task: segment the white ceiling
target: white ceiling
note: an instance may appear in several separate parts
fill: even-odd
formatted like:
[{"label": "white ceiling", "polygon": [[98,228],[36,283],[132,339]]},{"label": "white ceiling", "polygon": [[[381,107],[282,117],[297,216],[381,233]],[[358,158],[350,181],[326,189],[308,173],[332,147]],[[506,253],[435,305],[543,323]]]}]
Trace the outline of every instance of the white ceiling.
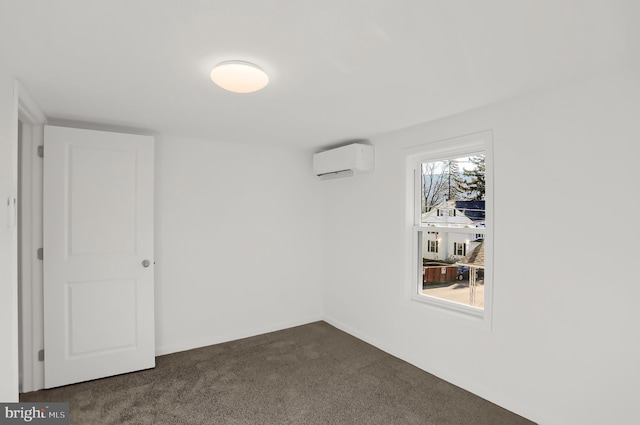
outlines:
[{"label": "white ceiling", "polygon": [[[142,129],[158,133],[233,142],[312,148],[370,136],[434,119],[622,65],[638,47],[638,0],[87,0],[0,0],[0,61],[20,80],[49,118],[55,121],[79,121]],[[251,94],[234,94],[221,89],[208,80],[211,67],[224,60],[246,60],[260,65],[272,80],[265,90]]]}]

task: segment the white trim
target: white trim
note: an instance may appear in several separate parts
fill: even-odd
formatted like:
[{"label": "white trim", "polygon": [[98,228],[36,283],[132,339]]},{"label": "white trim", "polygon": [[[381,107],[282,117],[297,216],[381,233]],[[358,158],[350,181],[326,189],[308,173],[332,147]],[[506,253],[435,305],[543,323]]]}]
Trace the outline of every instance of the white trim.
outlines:
[{"label": "white trim", "polygon": [[253,328],[242,330],[192,341],[175,344],[156,347],[155,354],[158,356],[170,354],[222,343],[228,342],[263,334],[273,332],[317,322],[323,320],[320,315],[306,318],[281,322],[267,326],[260,326]]},{"label": "white trim", "polygon": [[486,228],[460,227],[446,227],[438,226],[418,225],[413,226],[414,230],[424,232],[433,232],[437,233],[442,232],[456,233],[473,234],[485,234],[487,229]]},{"label": "white trim", "polygon": [[465,315],[472,316],[471,318],[476,318],[483,319],[485,315],[483,309],[460,303],[424,294],[414,294],[412,300],[431,305],[436,307],[455,312],[462,313]]},{"label": "white trim", "polygon": [[47,118],[37,104],[30,95],[22,83],[17,78],[14,82],[14,88],[17,94],[18,101],[19,103],[20,113],[24,114],[32,124],[37,124],[42,125],[47,124]]},{"label": "white trim", "polygon": [[31,391],[33,378],[32,366],[34,362],[32,344],[33,340],[32,323],[32,268],[28,253],[32,251],[31,230],[31,220],[28,213],[31,209],[30,205],[32,180],[31,166],[24,166],[31,154],[31,143],[33,128],[28,122],[24,122],[24,117],[19,112],[19,120],[22,124],[22,136],[19,140],[19,147],[18,166],[20,177],[18,197],[20,201],[18,240],[19,273],[18,277],[19,329],[19,354],[21,359],[20,376],[20,392],[26,392]]},{"label": "white trim", "polygon": [[493,133],[491,129],[479,132],[432,142],[424,143],[403,149],[403,151],[409,161],[414,162],[435,161],[448,159],[459,156],[469,155],[470,153],[479,152],[485,149],[486,141],[490,140],[492,145]]},{"label": "white trim", "polygon": [[8,149],[9,157],[2,163],[10,168],[7,174],[9,179],[5,192],[1,200],[5,207],[6,220],[3,225],[7,226],[5,230],[7,253],[7,292],[2,294],[9,309],[7,314],[9,318],[3,338],[3,342],[8,348],[10,364],[3,366],[9,372],[2,377],[2,385],[0,385],[0,398],[6,402],[17,402],[19,398],[19,332],[18,309],[18,240],[16,220],[18,177],[18,90],[14,85],[12,104],[10,111],[11,120],[9,124],[10,128],[10,138],[5,142]]},{"label": "white trim", "polygon": [[26,392],[38,390],[44,388],[44,363],[38,360],[38,351],[44,348],[44,334],[42,313],[43,309],[43,287],[42,262],[36,259],[36,250],[42,246],[42,161],[36,154],[37,147],[43,143],[43,126],[46,122],[46,117],[21,83],[15,79],[14,90],[17,101],[18,118],[23,124],[22,153],[21,162],[18,166],[22,181],[20,197],[21,201],[21,239],[19,243],[22,279],[19,286],[22,294],[20,307],[21,335],[21,358],[22,362],[21,391]]},{"label": "white trim", "polygon": [[[491,130],[480,132],[419,145],[404,149],[407,178],[407,219],[406,228],[407,278],[407,289],[411,299],[432,308],[447,310],[480,322],[482,328],[490,332],[492,328],[493,281],[493,187],[493,134]],[[421,260],[422,256],[418,249],[418,235],[423,231],[445,231],[442,228],[421,225],[421,213],[417,206],[421,204],[419,189],[421,185],[421,176],[420,163],[430,161],[437,161],[470,155],[485,152],[485,176],[486,190],[485,197],[486,213],[485,218],[486,228],[481,230],[476,228],[447,228],[446,231],[465,233],[485,233],[485,263],[484,308],[482,309],[422,294],[420,286]]]}]

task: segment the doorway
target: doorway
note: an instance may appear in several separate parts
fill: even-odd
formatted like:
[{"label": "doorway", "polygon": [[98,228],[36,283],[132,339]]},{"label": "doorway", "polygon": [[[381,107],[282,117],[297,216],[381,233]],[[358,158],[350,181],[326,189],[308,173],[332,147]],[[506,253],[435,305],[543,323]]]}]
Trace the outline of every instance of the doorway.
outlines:
[{"label": "doorway", "polygon": [[[153,294],[153,139],[149,136],[81,130],[75,132],[91,134],[92,141],[82,141],[74,151],[76,155],[85,155],[75,164],[86,171],[98,169],[112,173],[90,172],[86,177],[98,177],[111,176],[110,184],[122,178],[122,164],[129,164],[134,173],[136,202],[129,210],[147,214],[144,219],[137,215],[133,222],[136,233],[131,246],[136,247],[131,257],[136,257],[131,268],[146,277],[120,279],[120,285],[98,287],[95,282],[106,280],[85,279],[90,285],[78,286],[79,282],[74,281],[73,316],[82,318],[69,328],[77,358],[97,357],[98,352],[104,352],[105,356],[95,360],[98,364],[119,365],[119,369],[109,370],[103,375],[123,373],[153,366],[155,361]],[[53,260],[59,249],[49,250],[49,260],[44,249],[44,207],[48,204],[49,210],[60,202],[54,194],[45,199],[45,193],[52,193],[50,184],[45,192],[43,153],[46,118],[16,81],[17,101],[15,159],[17,166],[17,245],[15,261],[18,311],[18,383],[20,392],[29,392],[66,383],[55,383],[51,376],[46,380],[44,359],[45,331],[44,260],[49,266],[60,263]],[[113,316],[118,320],[97,320],[93,325],[111,325],[102,333],[96,332],[93,340],[85,337],[92,334],[96,327],[83,331],[90,319],[100,316],[95,309],[86,308],[82,296],[94,294],[88,298],[105,300],[107,295],[111,297],[113,308],[105,310],[106,303],[101,303],[103,313],[115,314],[122,311],[121,299],[128,303],[130,314]],[[92,220],[98,217],[118,217],[125,203],[104,198],[104,194],[114,193],[112,189],[95,192],[102,194],[75,206],[86,212],[81,206],[106,205],[103,209],[88,212]],[[118,148],[111,142],[102,147],[102,151],[114,150],[108,158],[92,153],[89,145],[104,137],[122,139]],[[106,360],[106,355],[123,357],[134,352],[144,355],[144,364],[131,366],[119,358]],[[130,241],[123,232],[110,232],[107,237],[95,239],[103,245],[116,240]],[[59,350],[50,350],[56,338],[48,338],[48,364],[60,365],[53,360],[60,360]],[[74,179],[75,199],[83,199],[77,195],[95,193],[89,186],[83,193],[81,184],[89,179]],[[120,343],[131,327],[135,329],[133,342]],[[49,155],[48,166],[49,173],[53,170],[56,156]],[[99,370],[95,365],[83,365],[76,370]],[[81,242],[97,232],[80,232]],[[74,382],[96,378],[85,374]],[[105,296],[95,297],[95,289],[101,289]],[[54,321],[47,319],[49,336]],[[132,327],[121,318],[131,316]],[[134,187],[125,182],[117,187],[126,188]],[[49,225],[47,229],[62,228],[62,226]],[[55,366],[49,368],[48,373],[59,369]],[[74,248],[81,247],[76,237]],[[140,235],[144,235],[146,243],[141,243]],[[85,160],[94,158],[93,166]],[[79,229],[84,222],[74,222]],[[128,290],[122,297],[121,287]],[[55,299],[49,292],[47,300]],[[114,328],[113,324],[121,322],[121,326]],[[125,268],[119,266],[114,268],[119,271]],[[55,181],[50,176],[46,182]],[[115,234],[123,237],[114,239]],[[87,348],[88,342],[94,345]]]}]

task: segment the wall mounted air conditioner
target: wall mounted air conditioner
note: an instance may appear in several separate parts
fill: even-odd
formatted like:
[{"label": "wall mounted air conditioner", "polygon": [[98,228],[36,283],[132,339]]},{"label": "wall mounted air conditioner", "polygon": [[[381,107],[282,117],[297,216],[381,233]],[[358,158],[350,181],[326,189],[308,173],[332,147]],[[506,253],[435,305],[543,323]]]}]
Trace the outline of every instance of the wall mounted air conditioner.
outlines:
[{"label": "wall mounted air conditioner", "polygon": [[352,176],[359,173],[373,171],[374,167],[374,146],[358,143],[354,143],[348,145],[318,153],[314,154],[313,159],[313,172],[323,180],[334,179]]}]

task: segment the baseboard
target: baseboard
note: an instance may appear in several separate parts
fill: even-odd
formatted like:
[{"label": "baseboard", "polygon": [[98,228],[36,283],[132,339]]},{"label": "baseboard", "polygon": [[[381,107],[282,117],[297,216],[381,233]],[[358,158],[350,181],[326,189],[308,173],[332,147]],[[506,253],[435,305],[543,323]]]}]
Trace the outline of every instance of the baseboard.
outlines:
[{"label": "baseboard", "polygon": [[184,342],[176,344],[172,344],[156,347],[156,356],[160,356],[203,347],[227,342],[250,337],[303,325],[323,320],[321,316],[311,316],[309,317],[289,321],[279,322],[265,326],[260,326],[242,329],[233,330],[233,331],[193,341]]},{"label": "baseboard", "polygon": [[526,418],[540,425],[557,425],[561,423],[560,421],[551,420],[541,413],[521,404],[519,401],[511,399],[508,394],[498,393],[474,382],[468,381],[447,371],[440,370],[430,366],[425,367],[406,355],[404,355],[392,347],[341,322],[330,317],[323,317],[323,321],[381,350],[441,379],[472,393],[488,401]]}]

